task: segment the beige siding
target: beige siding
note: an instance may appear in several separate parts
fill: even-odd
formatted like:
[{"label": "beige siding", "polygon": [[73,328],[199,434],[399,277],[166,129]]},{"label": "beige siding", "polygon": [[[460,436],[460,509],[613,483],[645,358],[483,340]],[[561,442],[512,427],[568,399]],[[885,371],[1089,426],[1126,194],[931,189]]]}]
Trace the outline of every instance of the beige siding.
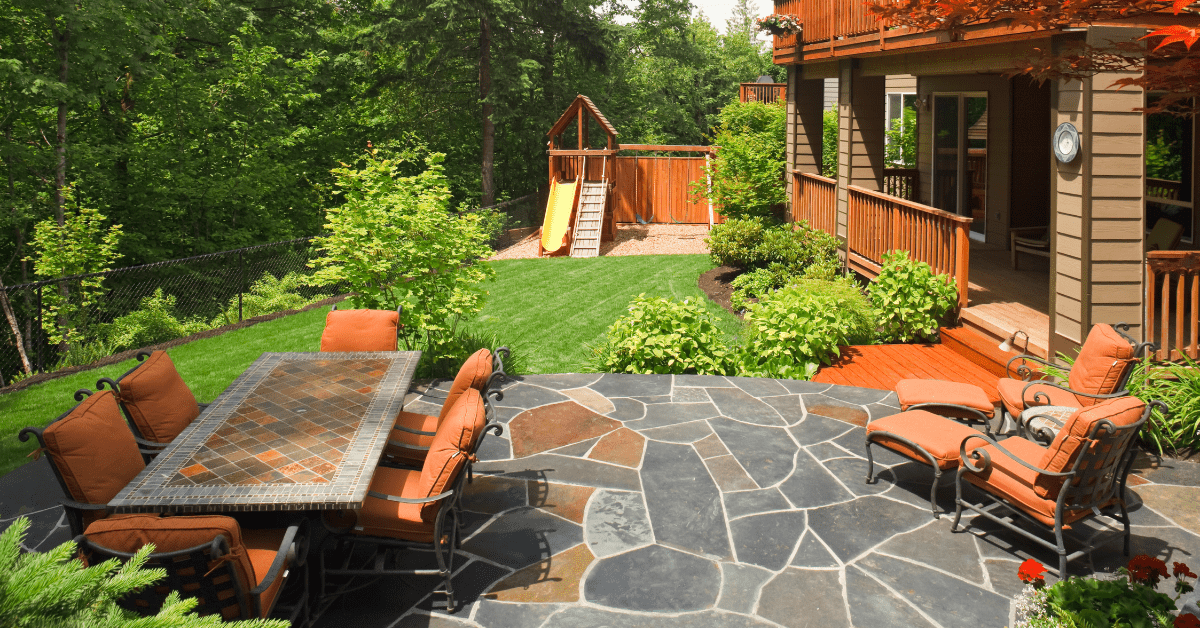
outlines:
[{"label": "beige siding", "polygon": [[897,75],[890,75],[886,77],[886,82],[885,89],[887,93],[916,93],[917,79],[915,75],[909,74],[899,74]]},{"label": "beige siding", "polygon": [[[1052,229],[1053,235],[1052,278],[1052,353],[1061,350],[1053,338],[1059,336],[1068,344],[1076,344],[1082,341],[1084,294],[1086,290],[1083,279],[1084,261],[1082,257],[1084,232],[1085,180],[1082,170],[1083,157],[1069,164],[1056,164],[1056,175],[1052,180]],[[1052,116],[1052,126],[1056,127],[1064,122],[1072,122],[1085,137],[1083,83],[1079,81],[1058,82],[1052,93],[1052,104],[1055,109]]]}]

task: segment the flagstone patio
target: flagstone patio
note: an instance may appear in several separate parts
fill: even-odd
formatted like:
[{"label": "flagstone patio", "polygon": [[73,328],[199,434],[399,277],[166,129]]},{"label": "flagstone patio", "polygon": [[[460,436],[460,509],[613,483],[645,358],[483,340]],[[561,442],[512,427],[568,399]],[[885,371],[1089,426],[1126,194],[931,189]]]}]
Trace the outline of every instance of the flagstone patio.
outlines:
[{"label": "flagstone patio", "polygon": [[[699,376],[563,374],[526,376],[506,384],[497,412],[507,427],[503,437],[487,436],[463,505],[468,510],[462,562],[454,581],[462,607],[454,616],[431,610],[433,578],[383,578],[343,594],[319,619],[318,626],[654,627],[703,626],[944,626],[1010,626],[1010,598],[1021,589],[1015,571],[1029,555],[1053,565],[1055,556],[1012,534],[981,525],[966,533],[950,533],[950,517],[932,518],[928,509],[928,469],[884,450],[875,457],[884,470],[874,484],[866,484],[862,428],[869,421],[898,412],[894,393],[798,381]],[[1160,465],[1142,464],[1132,482],[1133,552],[1196,564],[1200,548],[1200,465],[1168,461]],[[66,539],[56,485],[41,461],[0,478],[0,514],[6,522],[22,511],[35,519],[29,549],[44,549]],[[1072,564],[1073,573],[1112,572],[1125,561],[1118,541]],[[437,414],[445,385],[411,394],[407,410]],[[953,507],[953,486],[940,490],[940,508]]]}]

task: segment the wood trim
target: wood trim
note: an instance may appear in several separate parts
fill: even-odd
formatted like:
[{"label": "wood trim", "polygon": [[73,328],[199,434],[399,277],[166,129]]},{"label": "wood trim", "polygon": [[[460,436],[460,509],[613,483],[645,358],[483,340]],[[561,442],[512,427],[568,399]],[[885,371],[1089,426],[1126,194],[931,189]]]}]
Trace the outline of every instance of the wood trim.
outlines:
[{"label": "wood trim", "polygon": [[685,152],[696,152],[715,153],[718,147],[714,146],[684,145],[664,145],[642,144],[619,144],[617,150],[628,151],[662,151]]}]

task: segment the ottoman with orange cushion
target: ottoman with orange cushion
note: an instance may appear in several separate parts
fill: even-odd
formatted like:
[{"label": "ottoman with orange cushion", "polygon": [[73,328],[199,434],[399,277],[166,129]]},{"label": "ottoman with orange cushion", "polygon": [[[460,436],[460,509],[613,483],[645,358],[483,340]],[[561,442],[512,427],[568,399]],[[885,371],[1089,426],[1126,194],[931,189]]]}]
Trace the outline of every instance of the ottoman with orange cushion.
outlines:
[{"label": "ottoman with orange cushion", "polygon": [[905,411],[918,408],[937,408],[944,414],[967,420],[979,421],[985,424],[995,413],[995,406],[981,387],[970,384],[942,380],[920,379],[905,379],[898,382],[895,389],[901,409]]},{"label": "ottoman with orange cushion", "polygon": [[917,408],[870,422],[866,428],[866,446],[868,462],[867,483],[872,482],[874,462],[870,445],[876,444],[887,448],[913,460],[930,465],[933,469],[933,483],[930,496],[931,511],[937,518],[936,494],[942,471],[956,469],[960,463],[960,446],[964,439],[980,432],[965,424]]}]

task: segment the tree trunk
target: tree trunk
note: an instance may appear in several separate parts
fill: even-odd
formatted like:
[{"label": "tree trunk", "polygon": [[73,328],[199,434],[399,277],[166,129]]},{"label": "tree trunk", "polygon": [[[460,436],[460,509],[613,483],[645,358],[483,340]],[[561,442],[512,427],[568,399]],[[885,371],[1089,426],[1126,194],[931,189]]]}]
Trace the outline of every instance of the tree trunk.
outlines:
[{"label": "tree trunk", "polygon": [[[25,350],[24,340],[21,333],[19,323],[11,306],[7,293],[4,289],[3,281],[0,277],[0,305],[14,335],[15,344],[17,348],[25,373],[32,374],[32,367]],[[4,385],[4,381],[0,381],[0,386]]]},{"label": "tree trunk", "polygon": [[[67,116],[68,104],[63,100],[59,100],[57,104],[57,127],[54,206],[56,220],[59,226],[63,226],[65,222],[64,209],[65,200],[64,195],[66,168]],[[55,27],[54,34],[57,41],[56,52],[59,62],[59,80],[65,86],[68,81],[69,60],[68,60],[70,29],[65,27],[60,33]]]},{"label": "tree trunk", "polygon": [[479,86],[482,111],[482,166],[481,170],[482,188],[481,206],[486,207],[495,203],[494,172],[495,127],[492,120],[493,108],[488,100],[491,89],[491,31],[487,13],[481,16],[479,76]]}]

